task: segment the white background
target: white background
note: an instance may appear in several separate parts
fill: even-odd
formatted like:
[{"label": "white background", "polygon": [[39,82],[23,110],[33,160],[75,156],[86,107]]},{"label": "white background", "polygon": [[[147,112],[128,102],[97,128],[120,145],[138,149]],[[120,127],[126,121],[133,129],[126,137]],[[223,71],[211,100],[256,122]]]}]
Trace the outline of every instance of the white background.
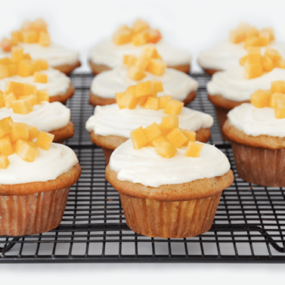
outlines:
[{"label": "white background", "polygon": [[[111,36],[119,24],[125,23],[130,24],[138,17],[145,19],[155,28],[159,28],[167,41],[173,44],[191,50],[195,58],[193,66],[194,71],[200,70],[195,61],[200,51],[208,48],[222,39],[226,38],[230,29],[236,27],[239,21],[247,21],[258,27],[272,26],[275,30],[277,39],[285,42],[285,0],[198,0],[194,1],[170,0],[148,0],[144,1],[126,0],[19,0],[1,0],[0,17],[0,37],[8,36],[10,31],[19,27],[24,19],[34,19],[38,17],[44,17],[49,23],[50,33],[53,41],[80,52],[83,65],[78,71],[89,71],[87,63],[87,54],[91,47],[102,39]],[[284,284],[285,265],[269,264],[264,265],[252,264],[248,265],[230,264],[54,264],[36,265],[38,264],[18,265],[6,264],[0,266],[0,284],[86,284],[190,284],[268,284],[269,282],[277,284]]]}]

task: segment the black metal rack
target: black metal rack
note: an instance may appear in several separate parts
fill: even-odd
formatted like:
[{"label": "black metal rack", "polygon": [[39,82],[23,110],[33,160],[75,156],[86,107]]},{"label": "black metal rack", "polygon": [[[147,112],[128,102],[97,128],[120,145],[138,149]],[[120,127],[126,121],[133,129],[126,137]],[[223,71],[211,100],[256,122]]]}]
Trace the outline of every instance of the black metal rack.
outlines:
[{"label": "black metal rack", "polygon": [[201,110],[212,115],[215,119],[215,123],[211,130],[212,132],[211,142],[221,149],[228,157],[235,175],[235,180],[232,186],[225,190],[222,195],[213,225],[210,231],[198,237],[181,239],[173,239],[151,238],[138,235],[131,231],[126,225],[118,194],[111,185],[107,183],[104,176],[105,162],[102,150],[92,144],[88,133],[85,129],[85,122],[92,114],[94,108],[88,104],[89,89],[93,78],[92,74],[73,74],[71,78],[76,90],[75,96],[67,103],[72,111],[72,120],[75,125],[75,136],[66,143],[77,153],[82,169],[82,175],[77,184],[71,188],[65,212],[60,227],[49,232],[37,235],[14,238],[10,237],[0,237],[0,263],[24,263],[111,262],[241,262],[281,262],[285,262],[284,236],[285,232],[285,189],[252,185],[238,178],[230,144],[222,140],[218,126],[214,108],[208,100],[205,87],[209,77],[203,74],[191,74],[200,83],[197,97],[189,106],[194,109]]}]

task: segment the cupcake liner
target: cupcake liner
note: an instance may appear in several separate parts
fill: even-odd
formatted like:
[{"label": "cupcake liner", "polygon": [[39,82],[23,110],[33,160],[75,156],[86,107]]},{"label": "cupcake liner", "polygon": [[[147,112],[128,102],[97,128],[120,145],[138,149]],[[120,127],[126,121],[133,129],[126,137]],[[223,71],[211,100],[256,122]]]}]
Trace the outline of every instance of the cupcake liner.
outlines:
[{"label": "cupcake liner", "polygon": [[225,135],[222,130],[224,124],[227,119],[227,115],[230,110],[222,108],[215,106],[215,108],[216,112],[219,125],[221,133],[223,139],[228,141],[229,140]]},{"label": "cupcake liner", "polygon": [[244,180],[251,183],[260,185],[264,186],[281,187],[285,187],[285,177],[284,173],[285,165],[285,149],[271,149],[254,147],[236,143],[232,141],[232,147],[237,170],[239,176]]},{"label": "cupcake liner", "polygon": [[120,193],[120,197],[124,212],[127,224],[136,233],[151,237],[172,238],[180,238],[196,236],[208,231],[210,229],[213,222],[220,198],[221,194],[201,199],[184,201],[162,201],[146,198],[136,198]]},{"label": "cupcake liner", "polygon": [[112,153],[114,150],[109,149],[105,148],[102,148],[106,163],[106,167],[109,163],[110,157]]},{"label": "cupcake liner", "polygon": [[69,187],[65,188],[52,191],[42,192],[26,195],[0,195],[0,236],[18,236],[38,234],[54,229],[60,224],[65,208],[69,191]]}]

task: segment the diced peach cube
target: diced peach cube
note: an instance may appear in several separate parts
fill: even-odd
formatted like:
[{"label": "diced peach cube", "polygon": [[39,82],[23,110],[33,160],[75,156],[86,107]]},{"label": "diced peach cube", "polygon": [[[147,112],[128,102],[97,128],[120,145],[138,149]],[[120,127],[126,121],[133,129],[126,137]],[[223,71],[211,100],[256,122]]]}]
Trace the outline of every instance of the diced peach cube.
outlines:
[{"label": "diced peach cube", "polygon": [[252,38],[259,37],[259,30],[257,28],[253,27],[248,27],[246,30],[246,37],[248,38]]},{"label": "diced peach cube", "polygon": [[155,139],[152,140],[150,144],[152,144],[150,145],[156,147],[159,143],[164,142],[168,142],[164,136],[162,135],[157,136]]},{"label": "diced peach cube", "polygon": [[0,169],[5,169],[9,166],[9,162],[8,157],[7,155],[0,155]]},{"label": "diced peach cube", "polygon": [[160,109],[164,109],[167,104],[172,100],[172,96],[170,95],[164,95],[166,96],[162,96],[158,98],[158,102],[159,104],[158,108]]},{"label": "diced peach cube", "polygon": [[[150,36],[149,43],[157,43],[160,39],[161,41],[162,37],[161,32],[157,29],[153,30],[152,28],[149,32]],[[161,59],[159,55],[157,58],[160,58]]]},{"label": "diced peach cube", "polygon": [[158,102],[158,98],[152,97],[153,96],[148,96],[146,101],[144,105],[144,108],[147,109],[158,110],[159,103]]},{"label": "diced peach cube", "polygon": [[0,121],[0,138],[1,138],[9,134],[11,130],[11,128],[10,121],[7,120],[11,120],[11,117],[7,117],[9,118],[5,118],[1,120]]},{"label": "diced peach cube", "polygon": [[5,93],[10,94],[8,93],[13,93],[16,97],[24,95],[24,84],[19,82],[10,81],[6,83],[5,88]]},{"label": "diced peach cube", "polygon": [[273,62],[270,57],[264,55],[262,58],[262,64],[264,71],[269,72],[272,70],[273,70],[274,66]]},{"label": "diced peach cube", "polygon": [[193,141],[192,142],[196,141],[196,132],[191,130],[181,129],[181,130],[186,137],[187,137],[187,141],[184,144],[184,146],[188,146],[189,141]]},{"label": "diced peach cube", "polygon": [[27,77],[33,75],[34,71],[34,65],[32,61],[30,60],[23,60],[19,62],[18,69],[18,75],[22,77]]},{"label": "diced peach cube", "polygon": [[0,65],[5,65],[5,66],[12,63],[12,60],[8,57],[4,57],[6,58],[1,58],[0,61]]},{"label": "diced peach cube", "polygon": [[113,37],[113,42],[117,45],[123,45],[128,43],[131,42],[132,38],[132,31],[126,27],[127,28],[121,29],[123,28],[118,28],[120,29],[116,31]]},{"label": "diced peach cube", "polygon": [[259,77],[263,74],[263,65],[262,67],[261,63],[251,64],[248,62],[246,62],[244,68],[244,77],[247,79],[251,79]]},{"label": "diced peach cube", "polygon": [[8,77],[9,73],[7,66],[3,65],[0,65],[0,79]]},{"label": "diced peach cube", "polygon": [[22,33],[19,31],[12,31],[11,34],[11,38],[14,42],[18,43],[22,41]]},{"label": "diced peach cube", "polygon": [[8,109],[12,107],[12,102],[16,101],[17,99],[13,93],[8,93],[10,94],[7,94],[4,98],[5,107]]},{"label": "diced peach cube", "polygon": [[270,57],[273,62],[274,66],[277,66],[278,63],[282,58],[281,54],[276,50],[271,48],[267,48],[264,54],[264,55]]},{"label": "diced peach cube", "polygon": [[271,96],[270,105],[271,108],[275,108],[275,107],[277,103],[277,101],[285,101],[285,94],[283,93],[275,93]]},{"label": "diced peach cube", "polygon": [[203,146],[203,144],[196,142],[194,142],[190,141],[187,147],[186,151],[185,156],[190,157],[196,157],[196,158],[200,156]]},{"label": "diced peach cube", "polygon": [[36,43],[38,40],[38,36],[36,32],[35,31],[27,30],[22,32],[23,42],[26,43]]},{"label": "diced peach cube", "polygon": [[18,140],[28,140],[29,136],[29,134],[28,125],[24,123],[18,123],[14,122],[11,127],[11,131],[10,135],[11,139],[11,142],[14,143]]},{"label": "diced peach cube", "polygon": [[280,59],[282,60],[279,60],[276,66],[276,67],[280,68],[285,69],[285,60],[284,59]]},{"label": "diced peach cube", "polygon": [[37,104],[38,103],[37,96],[33,94],[30,95],[20,96],[19,96],[18,100],[28,100],[30,102],[31,106],[33,106]]},{"label": "diced peach cube", "polygon": [[140,127],[132,131],[131,132],[131,137],[134,149],[139,149],[147,145],[148,141],[145,133],[142,127]]},{"label": "diced peach cube", "polygon": [[271,91],[274,93],[284,93],[285,95],[285,80],[277,80],[279,81],[275,81],[271,82]]},{"label": "diced peach cube", "polygon": [[164,112],[165,113],[171,115],[179,115],[181,112],[184,105],[184,103],[177,100],[172,100],[168,102],[165,107]]},{"label": "diced peach cube", "polygon": [[4,52],[8,52],[12,50],[11,49],[14,45],[11,40],[10,40],[7,38],[3,38],[0,43],[0,46]]},{"label": "diced peach cube", "polygon": [[28,126],[29,136],[28,140],[31,141],[38,137],[38,135],[39,133],[37,128],[33,126]]},{"label": "diced peach cube", "polygon": [[134,55],[124,55],[123,62],[124,64],[128,66],[128,67],[133,66],[135,65],[138,59],[139,58]]},{"label": "diced peach cube", "polygon": [[49,94],[48,90],[44,89],[42,90],[37,90],[36,94],[37,98],[37,102],[40,103],[41,101],[45,101],[49,102]]},{"label": "diced peach cube", "polygon": [[150,58],[156,59],[158,55],[157,50],[151,45],[149,45],[145,47],[144,48],[141,54],[141,57],[148,59],[152,59]]},{"label": "diced peach cube", "polygon": [[256,47],[250,47],[248,50],[247,58],[247,62],[251,64],[253,64],[261,62],[261,53],[260,48]]},{"label": "diced peach cube", "polygon": [[134,66],[131,66],[129,70],[128,71],[127,75],[132,79],[137,81],[141,80],[146,76],[145,72],[141,70]]},{"label": "diced peach cube", "polygon": [[35,60],[34,63],[34,71],[37,72],[35,71],[47,70],[49,66],[47,61],[39,59],[40,60]]},{"label": "diced peach cube", "polygon": [[29,84],[25,83],[23,89],[23,95],[36,95],[37,91],[37,89],[35,85],[31,84]]},{"label": "diced peach cube", "polygon": [[166,68],[166,63],[159,59],[150,59],[149,64],[146,70],[151,73],[159,76],[163,74]]},{"label": "diced peach cube", "polygon": [[274,109],[275,113],[275,117],[278,119],[284,119],[285,117],[285,101],[281,100],[276,100],[275,106]]},{"label": "diced peach cube", "polygon": [[40,72],[35,72],[34,74],[33,81],[39,83],[47,83],[48,80],[47,75]]},{"label": "diced peach cube", "polygon": [[179,148],[188,140],[187,138],[179,128],[176,128],[170,132],[166,137],[166,138],[174,147]]},{"label": "diced peach cube", "polygon": [[179,120],[178,116],[174,115],[171,115],[163,117],[162,118],[160,126],[161,129],[164,134],[171,131],[172,130],[176,128],[178,128],[179,124]]},{"label": "diced peach cube", "polygon": [[11,136],[7,135],[1,138],[0,139],[0,154],[9,156],[9,155],[13,154],[13,150],[11,142],[10,137]]},{"label": "diced peach cube", "polygon": [[177,152],[177,150],[171,143],[167,142],[160,142],[162,143],[157,143],[155,147],[155,150],[157,154],[165,158],[171,158],[175,156]]},{"label": "diced peach cube", "polygon": [[268,33],[269,35],[269,40],[272,41],[275,39],[275,34],[273,28],[265,28],[261,30],[260,35],[265,35],[263,34]]},{"label": "diced peach cube", "polygon": [[118,105],[121,108],[135,109],[137,105],[139,102],[139,98],[138,98],[134,95],[130,93],[126,93],[125,91],[125,93],[120,99]]},{"label": "diced peach cube", "polygon": [[9,116],[10,117],[6,117],[1,120],[0,121],[1,122],[5,124],[7,124],[11,129],[11,127],[13,123],[13,121],[11,117]]},{"label": "diced peach cube", "polygon": [[151,81],[146,81],[138,83],[135,87],[135,96],[138,97],[147,96],[152,95],[152,85]]},{"label": "diced peach cube", "polygon": [[44,32],[40,32],[39,37],[38,43],[41,45],[46,47],[50,45],[50,35],[48,33]]},{"label": "diced peach cube", "polygon": [[244,48],[247,49],[250,47],[263,47],[268,45],[269,44],[269,40],[268,38],[263,36],[263,37],[258,36],[260,37],[255,37],[247,39],[244,43]]},{"label": "diced peach cube", "polygon": [[41,148],[45,150],[48,150],[50,147],[54,138],[54,135],[46,132],[40,131],[36,141],[35,143],[37,147]]},{"label": "diced peach cube", "polygon": [[16,154],[24,160],[28,162],[32,162],[37,158],[39,154],[39,150],[32,144],[29,142],[24,141],[20,139],[19,139],[16,144],[15,150]]},{"label": "diced peach cube", "polygon": [[18,69],[18,65],[15,63],[7,65],[6,66],[6,67],[8,71],[8,77],[11,77],[17,75]]},{"label": "diced peach cube", "polygon": [[12,61],[14,62],[18,62],[22,60],[23,58],[23,49],[22,47],[14,46],[12,49]]},{"label": "diced peach cube", "polygon": [[149,60],[145,58],[141,57],[139,57],[136,62],[135,66],[139,69],[145,71],[149,63]]},{"label": "diced peach cube", "polygon": [[118,107],[121,109],[126,107],[122,104],[122,103],[121,101],[123,97],[126,93],[124,92],[117,92],[116,94],[115,92],[116,101],[118,105]]},{"label": "diced peach cube", "polygon": [[150,38],[149,30],[144,30],[140,32],[133,36],[132,41],[134,46],[139,46],[145,44],[149,42]]},{"label": "diced peach cube", "polygon": [[251,94],[250,98],[252,105],[258,108],[260,108],[269,107],[270,103],[271,96],[263,90],[260,89]]},{"label": "diced peach cube", "polygon": [[153,93],[163,92],[164,91],[163,87],[163,83],[159,80],[151,80],[152,87]]},{"label": "diced peach cube", "polygon": [[135,95],[136,89],[136,85],[132,85],[130,86],[126,89],[125,93]]},{"label": "diced peach cube", "polygon": [[32,107],[31,103],[29,99],[23,99],[21,100],[17,100],[13,102],[12,103],[12,108],[14,113],[21,114],[27,114],[31,112],[32,111]]},{"label": "diced peach cube", "polygon": [[238,29],[236,30],[231,30],[229,34],[230,41],[233,43],[239,43],[243,42],[246,38],[246,32]]},{"label": "diced peach cube", "polygon": [[147,138],[148,142],[149,143],[157,137],[161,135],[161,131],[157,123],[155,122],[145,128],[144,131]]},{"label": "diced peach cube", "polygon": [[144,30],[149,29],[150,29],[150,26],[144,21],[140,19],[137,19],[134,23],[132,29],[134,33],[138,33]]}]

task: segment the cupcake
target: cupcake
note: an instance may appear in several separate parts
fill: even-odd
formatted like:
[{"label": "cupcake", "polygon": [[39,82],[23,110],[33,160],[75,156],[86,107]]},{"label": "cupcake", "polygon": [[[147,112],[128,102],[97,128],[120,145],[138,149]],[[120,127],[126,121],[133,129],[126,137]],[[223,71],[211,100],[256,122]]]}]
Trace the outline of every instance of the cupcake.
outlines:
[{"label": "cupcake", "polygon": [[0,57],[5,57],[10,53],[12,46],[19,46],[23,48],[25,53],[30,54],[32,59],[35,60],[42,59],[47,61],[50,66],[66,74],[70,74],[73,70],[81,65],[79,58],[79,54],[76,52],[65,48],[52,42],[51,42],[47,27],[47,23],[42,19],[38,19],[32,22],[28,21],[24,22],[20,30],[12,31],[10,39],[6,38],[2,39],[0,46],[2,48],[2,52],[0,53]]},{"label": "cupcake", "polygon": [[165,132],[163,120],[160,126],[143,128],[141,127],[131,132],[131,140],[126,141],[113,152],[110,158],[110,162],[105,171],[106,179],[119,193],[127,224],[136,233],[151,237],[172,238],[182,238],[200,235],[211,228],[222,191],[233,183],[233,176],[228,159],[222,152],[213,146],[193,141],[195,137],[186,137],[183,131],[176,127],[172,128],[171,124],[167,125],[169,131]]},{"label": "cupcake", "polygon": [[[108,164],[111,153],[121,144],[130,138],[130,132],[141,125],[146,126],[154,122],[158,123],[167,114],[171,116],[178,115],[180,122],[179,127],[183,129],[192,131],[196,133],[196,140],[203,142],[207,142],[211,135],[210,128],[213,124],[213,118],[207,114],[187,108],[183,108],[183,103],[172,99],[172,96],[167,95],[157,98],[157,91],[163,91],[163,85],[161,81],[152,80],[154,81],[145,81],[131,86],[124,92],[116,93],[117,103],[105,106],[98,106],[95,108],[94,115],[90,117],[86,123],[86,128],[90,133],[91,139],[93,143],[103,148],[103,152],[105,156],[106,162]],[[178,125],[178,121],[175,123]]]},{"label": "cupcake", "polygon": [[248,54],[244,57],[240,59],[240,66],[227,71],[223,71],[215,73],[210,82],[207,83],[208,98],[215,106],[220,127],[222,129],[224,123],[227,117],[227,112],[240,104],[250,102],[250,95],[258,89],[270,89],[271,82],[277,80],[281,80],[285,78],[285,62],[282,58],[279,52],[268,47],[262,56],[260,49],[252,47],[248,49]]},{"label": "cupcake", "polygon": [[81,172],[81,169],[76,156],[72,150],[64,145],[52,143],[53,135],[41,131],[36,137],[37,129],[26,124],[13,122],[11,118],[5,118],[0,121],[0,213],[1,217],[0,230],[0,236],[19,236],[37,234],[45,232],[55,228],[59,225],[65,208],[70,186],[77,182]]},{"label": "cupcake", "polygon": [[163,41],[160,31],[152,29],[145,21],[138,19],[140,20],[135,21],[131,28],[124,25],[119,28],[114,34],[112,39],[105,40],[96,45],[89,53],[89,64],[94,74],[97,74],[101,72],[112,69],[121,64],[124,55],[128,54],[132,54],[139,56],[146,44],[150,44],[155,47],[169,68],[173,68],[186,73],[189,73],[192,56],[189,52],[172,46]]},{"label": "cupcake", "polygon": [[285,177],[283,173],[285,166],[285,162],[284,158],[285,152],[285,81],[276,81],[272,83],[270,90],[258,90],[251,95],[251,103],[245,103],[235,108],[228,113],[228,118],[223,128],[225,134],[231,142],[238,174],[241,178],[248,182],[264,186],[285,187]]},{"label": "cupcake", "polygon": [[230,31],[228,39],[223,41],[211,49],[207,51],[202,52],[199,57],[198,60],[199,65],[204,69],[204,71],[211,75],[218,71],[229,70],[237,66],[240,58],[246,55],[248,47],[252,46],[259,47],[263,47],[267,46],[276,50],[279,51],[282,56],[285,57],[285,45],[275,41],[275,37],[274,32],[272,28],[266,28],[259,30],[257,28],[250,25],[242,22],[238,27],[238,28]]},{"label": "cupcake", "polygon": [[25,123],[34,126],[38,129],[50,133],[54,135],[54,142],[62,143],[67,139],[73,137],[74,133],[74,126],[70,119],[70,109],[58,102],[48,103],[49,97],[46,90],[37,90],[34,85],[26,84],[10,81],[6,85],[4,94],[0,90],[0,119],[11,117],[14,122]]},{"label": "cupcake", "polygon": [[162,81],[165,90],[157,95],[162,96],[170,93],[174,98],[187,104],[195,99],[196,91],[198,88],[198,82],[182,72],[174,69],[166,68],[166,63],[161,58],[154,47],[149,45],[144,47],[139,57],[132,55],[125,55],[123,61],[124,64],[118,66],[111,70],[103,72],[94,78],[91,87],[89,103],[95,106],[98,105],[104,105],[116,103],[115,97],[115,93],[125,91],[128,86],[136,84],[138,82],[152,80],[157,80]]}]

